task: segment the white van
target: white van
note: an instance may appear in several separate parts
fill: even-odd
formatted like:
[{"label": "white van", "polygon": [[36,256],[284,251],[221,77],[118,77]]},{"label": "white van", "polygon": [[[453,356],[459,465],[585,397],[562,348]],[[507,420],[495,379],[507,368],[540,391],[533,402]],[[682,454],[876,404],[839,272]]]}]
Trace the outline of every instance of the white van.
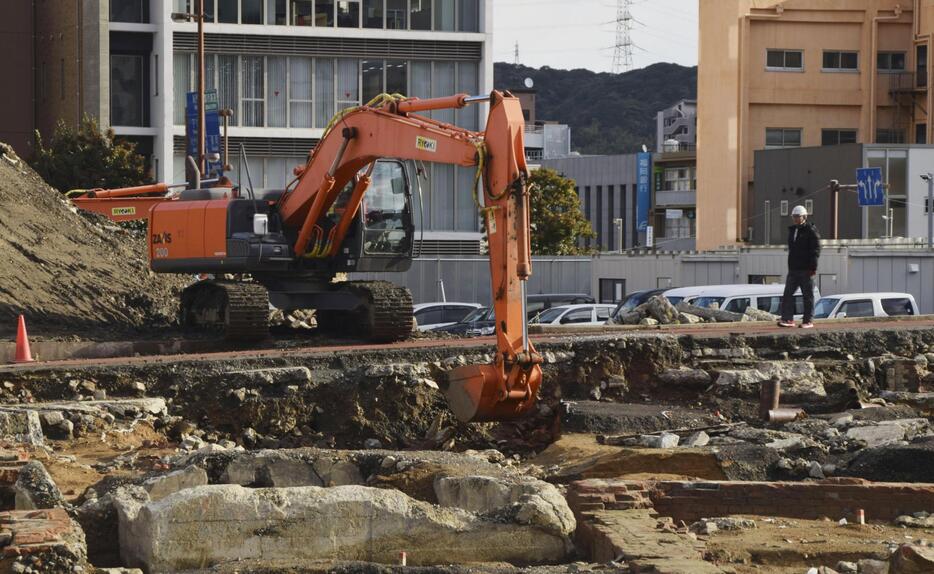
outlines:
[{"label": "white van", "polygon": [[664,292],[663,295],[673,306],[683,301],[688,302],[702,293],[704,289],[711,287],[709,286],[695,286],[693,287],[685,287],[669,289]]},{"label": "white van", "polygon": [[815,304],[815,319],[835,318],[905,316],[918,315],[919,311],[913,296],[907,293],[884,292],[886,293],[866,293],[844,294],[835,295],[822,298]]},{"label": "white van", "polygon": [[[700,287],[696,295],[688,295],[683,300],[692,305],[707,308],[715,308],[741,314],[745,312],[746,308],[751,307],[776,315],[781,315],[781,302],[784,291],[784,284],[775,283],[766,285],[750,284],[737,284]],[[804,311],[803,297],[799,289],[795,296],[795,315],[802,315]],[[816,302],[821,297],[818,288],[814,286],[814,298]]]}]

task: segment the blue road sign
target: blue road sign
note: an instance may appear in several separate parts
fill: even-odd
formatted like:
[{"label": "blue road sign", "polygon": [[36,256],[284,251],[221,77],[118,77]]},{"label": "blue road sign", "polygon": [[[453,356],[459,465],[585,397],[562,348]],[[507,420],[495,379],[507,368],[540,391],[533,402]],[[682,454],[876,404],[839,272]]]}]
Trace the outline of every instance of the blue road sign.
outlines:
[{"label": "blue road sign", "polygon": [[[205,153],[209,157],[215,154],[220,154],[220,124],[219,120],[217,94],[216,90],[207,90],[205,94],[205,129],[207,136],[205,140]],[[198,95],[196,91],[187,93],[186,118],[187,153],[197,159],[198,155],[198,123]],[[222,162],[208,162],[205,177],[215,177],[222,174]]]},{"label": "blue road sign", "polygon": [[880,206],[884,205],[885,195],[882,172],[881,168],[861,168],[857,170],[857,186],[859,198],[859,206],[863,207],[870,206]]}]

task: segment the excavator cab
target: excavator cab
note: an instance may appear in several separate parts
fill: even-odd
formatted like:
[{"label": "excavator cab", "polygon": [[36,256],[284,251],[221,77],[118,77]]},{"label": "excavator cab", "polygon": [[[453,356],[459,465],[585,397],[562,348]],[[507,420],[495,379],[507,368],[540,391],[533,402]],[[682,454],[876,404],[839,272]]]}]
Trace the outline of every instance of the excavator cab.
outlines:
[{"label": "excavator cab", "polygon": [[[405,272],[411,265],[415,233],[413,204],[409,174],[405,163],[397,160],[384,159],[376,161],[371,174],[371,183],[359,206],[358,211],[336,258],[323,260],[328,269],[339,272]],[[359,177],[363,177],[368,168],[361,171],[357,178],[347,184],[338,196],[322,224],[326,237],[343,216]],[[320,268],[319,259],[311,258],[304,261],[307,267]]]}]

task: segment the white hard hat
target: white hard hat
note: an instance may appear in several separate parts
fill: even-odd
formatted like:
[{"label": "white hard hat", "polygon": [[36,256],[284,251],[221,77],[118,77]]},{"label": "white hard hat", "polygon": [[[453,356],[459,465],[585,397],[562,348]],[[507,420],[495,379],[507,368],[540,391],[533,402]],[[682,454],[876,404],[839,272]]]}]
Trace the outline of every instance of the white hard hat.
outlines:
[{"label": "white hard hat", "polygon": [[806,208],[800,205],[798,205],[793,208],[792,213],[793,216],[807,216],[808,214]]}]

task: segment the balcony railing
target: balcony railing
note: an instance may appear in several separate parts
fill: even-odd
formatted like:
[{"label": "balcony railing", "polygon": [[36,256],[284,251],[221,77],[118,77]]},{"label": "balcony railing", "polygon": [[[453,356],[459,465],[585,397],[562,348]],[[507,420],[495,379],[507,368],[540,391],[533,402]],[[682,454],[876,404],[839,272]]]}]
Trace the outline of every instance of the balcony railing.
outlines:
[{"label": "balcony railing", "polygon": [[663,143],[662,148],[662,153],[675,153],[692,152],[696,152],[697,148],[695,143],[678,142],[677,144],[673,143]]},{"label": "balcony railing", "polygon": [[524,131],[528,134],[544,134],[544,126],[540,125],[530,124],[525,124]]},{"label": "balcony railing", "polygon": [[907,92],[926,89],[927,77],[926,71],[922,71],[921,75],[913,72],[902,72],[890,74],[890,83],[889,88],[890,92]]}]

